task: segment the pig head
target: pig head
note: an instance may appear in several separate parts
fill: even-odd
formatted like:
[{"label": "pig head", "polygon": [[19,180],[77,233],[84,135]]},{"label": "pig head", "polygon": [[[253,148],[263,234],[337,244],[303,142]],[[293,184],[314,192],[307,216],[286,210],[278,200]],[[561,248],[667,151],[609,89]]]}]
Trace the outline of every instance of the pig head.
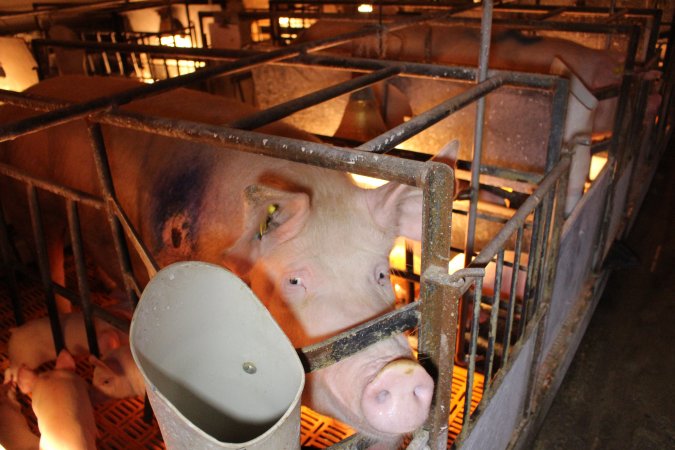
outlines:
[{"label": "pig head", "polygon": [[[224,266],[248,282],[296,347],[312,344],[393,309],[394,296],[389,277],[388,255],[398,234],[420,240],[422,190],[392,182],[374,190],[358,189],[344,173],[242,152],[230,151],[133,131],[104,127],[103,131],[118,198],[130,220],[161,267],[182,260],[199,260]],[[365,351],[315,374],[308,382],[305,400],[319,411],[336,416],[369,435],[388,440],[415,429],[426,420],[433,382],[427,373],[411,359],[411,351],[398,337],[379,343],[377,351]],[[30,172],[89,193],[100,193],[89,152],[84,122],[74,122],[15,140],[5,147],[3,159]],[[132,103],[124,108],[148,114],[221,124],[253,112],[251,108],[223,98],[187,90],[180,90]],[[137,85],[133,81],[113,79],[79,78],[50,79],[32,89],[32,93],[79,102]],[[83,234],[93,259],[119,281],[121,275],[109,263],[115,260],[103,214],[84,207],[80,209]],[[65,230],[65,224],[51,198],[41,198],[50,229]],[[313,141],[311,136],[278,122],[259,131]],[[135,270],[142,281],[142,266],[135,260]],[[21,219],[20,212],[7,210],[11,218]],[[14,109],[8,115],[15,120],[20,113]]]}]

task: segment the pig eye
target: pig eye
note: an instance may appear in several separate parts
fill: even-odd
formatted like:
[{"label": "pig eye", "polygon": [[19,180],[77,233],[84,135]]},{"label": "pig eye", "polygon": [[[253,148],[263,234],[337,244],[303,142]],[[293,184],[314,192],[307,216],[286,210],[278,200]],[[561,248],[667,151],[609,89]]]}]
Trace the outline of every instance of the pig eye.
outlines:
[{"label": "pig eye", "polygon": [[288,279],[288,284],[295,287],[304,287],[304,285],[303,281],[301,277],[292,277]]}]

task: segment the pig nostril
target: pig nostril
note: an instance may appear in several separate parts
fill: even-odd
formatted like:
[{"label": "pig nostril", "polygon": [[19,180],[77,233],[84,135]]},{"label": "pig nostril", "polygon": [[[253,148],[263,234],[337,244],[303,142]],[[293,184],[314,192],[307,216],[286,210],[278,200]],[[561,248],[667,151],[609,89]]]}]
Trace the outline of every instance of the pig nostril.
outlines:
[{"label": "pig nostril", "polygon": [[386,403],[391,395],[389,391],[387,390],[382,390],[375,395],[375,399],[378,404],[382,404]]}]

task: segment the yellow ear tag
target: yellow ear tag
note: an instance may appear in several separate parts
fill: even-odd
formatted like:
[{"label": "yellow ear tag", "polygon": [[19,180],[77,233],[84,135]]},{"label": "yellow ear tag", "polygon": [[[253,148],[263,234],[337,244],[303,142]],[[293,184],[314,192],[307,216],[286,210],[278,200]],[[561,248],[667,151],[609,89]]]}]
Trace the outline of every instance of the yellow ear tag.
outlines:
[{"label": "yellow ear tag", "polygon": [[259,240],[262,239],[263,235],[268,232],[269,225],[272,219],[272,215],[277,211],[278,205],[274,204],[270,204],[267,208],[267,215],[265,219],[260,224],[260,228],[259,233],[257,237]]}]

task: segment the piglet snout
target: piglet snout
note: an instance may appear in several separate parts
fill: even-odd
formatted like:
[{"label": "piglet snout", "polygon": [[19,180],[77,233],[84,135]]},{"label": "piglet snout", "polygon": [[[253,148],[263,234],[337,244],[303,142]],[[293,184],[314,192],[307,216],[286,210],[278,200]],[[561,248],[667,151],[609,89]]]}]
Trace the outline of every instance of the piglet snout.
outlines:
[{"label": "piglet snout", "polygon": [[388,363],[364,389],[361,405],[366,419],[370,425],[380,432],[398,434],[410,432],[422,425],[428,416],[434,385],[433,380],[422,367],[412,360],[402,359]]}]

